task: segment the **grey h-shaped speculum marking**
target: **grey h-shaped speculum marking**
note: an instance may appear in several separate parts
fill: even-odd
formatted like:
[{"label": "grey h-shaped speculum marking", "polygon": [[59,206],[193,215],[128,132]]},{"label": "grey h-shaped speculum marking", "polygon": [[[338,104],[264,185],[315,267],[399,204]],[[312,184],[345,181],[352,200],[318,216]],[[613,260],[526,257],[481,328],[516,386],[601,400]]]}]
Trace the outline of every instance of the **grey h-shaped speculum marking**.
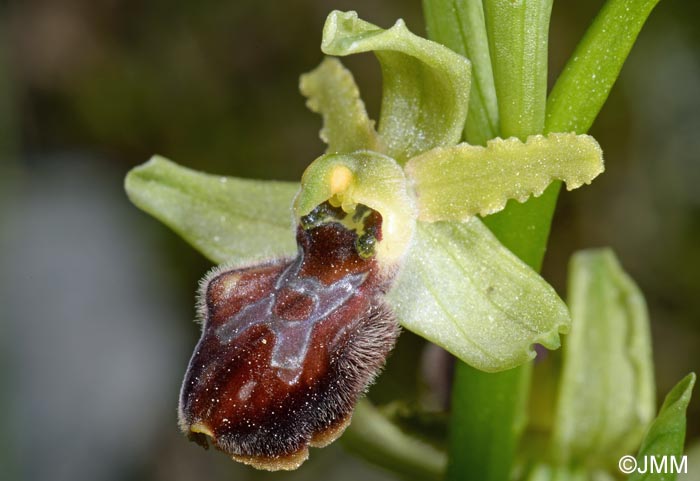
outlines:
[{"label": "grey h-shaped speculum marking", "polygon": [[[251,327],[263,323],[273,332],[275,340],[272,352],[271,366],[278,369],[277,376],[289,384],[294,384],[300,376],[314,327],[347,301],[366,278],[367,273],[350,274],[329,285],[325,285],[316,277],[300,277],[299,272],[303,263],[303,254],[287,268],[278,279],[272,292],[254,303],[247,305],[216,330],[216,335],[221,343],[229,343]],[[308,297],[312,303],[311,313],[304,319],[291,321],[280,317],[273,311],[277,297],[282,288]]]}]

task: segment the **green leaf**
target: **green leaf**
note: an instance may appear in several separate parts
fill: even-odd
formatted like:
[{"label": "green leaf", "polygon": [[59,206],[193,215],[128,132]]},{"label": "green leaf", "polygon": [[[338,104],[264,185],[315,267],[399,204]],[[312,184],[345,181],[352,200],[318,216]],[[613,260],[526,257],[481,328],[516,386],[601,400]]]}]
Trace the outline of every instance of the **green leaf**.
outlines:
[{"label": "green leaf", "polygon": [[500,120],[500,135],[505,138],[515,136],[523,139],[532,134],[542,133],[544,127],[547,85],[548,36],[552,0],[484,0],[483,3],[497,96]]},{"label": "green leaf", "polygon": [[426,221],[449,220],[462,220],[479,213],[483,216],[502,210],[510,198],[523,202],[532,195],[539,196],[554,179],[566,181],[568,191],[591,182],[603,169],[602,151],[593,137],[582,135],[553,133],[546,137],[539,135],[529,137],[525,143],[514,137],[489,141],[485,147],[460,144],[456,146],[436,148],[412,159],[407,163],[406,171],[414,186],[418,199],[419,218]]},{"label": "green leaf", "polygon": [[358,18],[356,13],[334,11],[328,16],[323,33],[322,49],[326,54],[341,56],[357,53],[373,51],[380,62],[383,76],[383,91],[379,132],[386,149],[384,153],[402,163],[417,154],[438,146],[453,145],[460,140],[468,108],[470,80],[470,64],[468,60],[441,45],[419,37],[409,31],[402,20],[398,20],[392,28],[385,30]]},{"label": "green leaf", "polygon": [[[663,456],[673,457],[677,464],[681,463],[682,459],[686,428],[686,410],[690,401],[696,378],[695,373],[690,373],[675,386],[666,397],[658,415],[651,425],[643,441],[636,458],[638,466],[644,466],[645,458],[655,457],[660,461]],[[654,473],[648,472],[644,474],[635,471],[629,476],[628,481],[673,481],[677,478],[675,473]]]},{"label": "green leaf", "polygon": [[320,113],[323,117],[324,125],[320,133],[320,137],[328,146],[327,153],[345,153],[365,149],[378,151],[382,150],[378,142],[378,136],[374,129],[374,122],[369,119],[363,102],[360,97],[359,90],[352,75],[337,58],[326,57],[315,70],[301,76],[300,81],[300,91],[308,98],[307,105],[313,112]]},{"label": "green leaf", "polygon": [[296,252],[291,205],[299,186],[295,182],[260,181],[204,174],[180,166],[162,157],[154,156],[151,160],[131,170],[125,180],[126,192],[133,203],[168,226],[200,252],[216,263],[246,263],[256,259],[291,256]]},{"label": "green leaf", "polygon": [[472,64],[472,83],[469,104],[469,109],[465,129],[465,138],[471,145],[485,145],[487,140],[497,137],[499,125],[498,114],[498,104],[495,89],[482,3],[481,1],[459,0],[423,0],[423,9],[425,14],[428,35],[430,39],[438,42],[469,59]]},{"label": "green leaf", "polygon": [[595,467],[616,466],[620,457],[637,447],[653,417],[655,409],[655,390],[648,314],[643,295],[628,275],[623,270],[612,251],[608,249],[579,251],[572,257],[569,275],[569,302],[572,318],[572,327],[563,347],[563,365],[553,433],[553,449],[561,463],[587,464]]},{"label": "green leaf", "polygon": [[319,157],[307,168],[302,177],[301,190],[295,201],[294,209],[297,217],[305,215],[320,204],[328,200],[334,205],[341,206],[346,213],[353,213],[357,204],[362,204],[379,212],[382,217],[382,239],[376,249],[377,259],[392,264],[400,259],[407,249],[413,234],[416,216],[413,201],[407,190],[407,184],[403,169],[391,158],[376,152],[368,151],[358,151],[350,154],[329,154]]},{"label": "green leaf", "polygon": [[403,326],[444,348],[463,361],[481,370],[493,372],[512,368],[534,357],[533,344],[538,343],[551,349],[559,347],[559,334],[569,327],[569,315],[566,306],[547,283],[536,273],[500,244],[477,217],[463,222],[418,223],[414,241],[408,253],[404,266],[388,298]]},{"label": "green leaf", "polygon": [[447,460],[445,453],[418,438],[405,433],[397,426],[389,420],[367,400],[360,400],[355,409],[351,423],[342,437],[343,444],[350,450],[379,465],[414,479],[441,480],[444,472]]},{"label": "green leaf", "polygon": [[583,133],[587,132],[605,102],[636,39],[647,18],[659,0],[608,0],[598,14],[579,43],[556,82],[548,98],[546,126],[547,131],[561,131]]}]

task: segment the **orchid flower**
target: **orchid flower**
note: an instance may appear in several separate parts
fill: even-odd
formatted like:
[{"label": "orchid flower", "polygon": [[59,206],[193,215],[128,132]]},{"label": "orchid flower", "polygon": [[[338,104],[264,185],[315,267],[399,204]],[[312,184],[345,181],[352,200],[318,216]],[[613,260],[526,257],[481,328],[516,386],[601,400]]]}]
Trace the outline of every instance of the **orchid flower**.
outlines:
[{"label": "orchid flower", "polygon": [[[238,460],[266,469],[293,469],[306,460],[309,445],[322,446],[338,437],[349,421],[354,404],[378,372],[396,337],[393,322],[431,341],[477,369],[492,372],[513,368],[535,357],[535,343],[554,350],[560,346],[559,334],[569,330],[570,312],[551,286],[498,241],[479,218],[502,210],[510,198],[521,202],[541,194],[552,181],[561,180],[570,190],[591,182],[603,169],[602,151],[593,137],[564,132],[520,138],[492,139],[484,147],[460,143],[467,119],[471,74],[470,61],[443,46],[412,34],[401,20],[387,30],[359,19],[355,11],[330,13],[323,30],[322,51],[328,55],[315,70],[301,77],[300,87],[309,108],[323,116],[322,140],[327,144],[326,152],[310,164],[299,183],[251,180],[198,173],[158,156],[127,174],[126,189],[132,202],[173,229],[213,262],[224,265],[205,278],[199,302],[203,333],[186,378],[181,401],[181,425],[196,441],[205,443],[205,437]],[[258,405],[253,385],[223,376],[231,352],[252,352],[253,341],[263,353],[255,382],[272,382],[287,394],[269,426],[226,428],[233,401],[209,392],[208,388],[246,394],[254,408],[267,416],[272,408]],[[383,78],[381,112],[377,126],[368,116],[353,78],[336,57],[372,51],[380,62]],[[314,389],[315,416],[306,424],[300,422],[310,412],[292,405],[304,381],[306,390]],[[311,375],[310,364],[338,361],[346,371]],[[378,346],[365,371],[343,385],[342,374],[359,367],[373,345]],[[256,424],[236,410],[238,423]],[[316,343],[323,333],[339,343]],[[196,409],[194,400],[206,394],[212,396]],[[256,295],[242,293],[253,285]],[[330,350],[321,356],[318,345]]]}]

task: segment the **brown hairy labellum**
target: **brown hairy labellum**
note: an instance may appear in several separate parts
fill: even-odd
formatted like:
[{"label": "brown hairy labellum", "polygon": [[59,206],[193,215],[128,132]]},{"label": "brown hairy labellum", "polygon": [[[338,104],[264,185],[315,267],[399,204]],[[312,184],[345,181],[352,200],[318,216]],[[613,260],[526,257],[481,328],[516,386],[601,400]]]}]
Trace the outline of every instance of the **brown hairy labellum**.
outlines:
[{"label": "brown hairy labellum", "polygon": [[294,260],[276,260],[244,268],[216,269],[204,279],[200,293],[201,336],[187,370],[180,395],[179,418],[181,429],[194,441],[207,448],[209,442],[235,459],[261,469],[295,469],[307,459],[309,446],[322,447],[337,439],[349,423],[355,403],[381,369],[399,333],[398,324],[383,299],[396,274],[396,267],[379,266],[373,251],[382,238],[382,219],[379,213],[360,204],[351,215],[326,201],[301,219],[297,232],[298,254]]}]

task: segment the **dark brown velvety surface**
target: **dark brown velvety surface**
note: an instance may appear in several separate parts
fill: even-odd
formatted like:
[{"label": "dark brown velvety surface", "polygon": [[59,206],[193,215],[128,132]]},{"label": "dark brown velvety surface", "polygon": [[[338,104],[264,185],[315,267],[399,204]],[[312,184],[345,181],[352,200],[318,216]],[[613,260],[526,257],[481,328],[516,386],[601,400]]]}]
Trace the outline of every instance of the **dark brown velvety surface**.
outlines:
[{"label": "dark brown velvety surface", "polygon": [[[188,368],[181,392],[180,407],[180,426],[196,441],[206,445],[205,432],[216,447],[245,462],[267,469],[287,469],[295,467],[305,459],[309,444],[324,444],[338,436],[349,419],[356,401],[381,368],[398,335],[398,325],[381,299],[394,277],[379,269],[375,258],[361,258],[356,249],[357,234],[335,221],[309,229],[298,228],[299,255],[293,261],[276,261],[248,268],[214,272],[205,284],[202,303],[203,331]],[[369,231],[380,237],[380,216],[367,217]]]}]

